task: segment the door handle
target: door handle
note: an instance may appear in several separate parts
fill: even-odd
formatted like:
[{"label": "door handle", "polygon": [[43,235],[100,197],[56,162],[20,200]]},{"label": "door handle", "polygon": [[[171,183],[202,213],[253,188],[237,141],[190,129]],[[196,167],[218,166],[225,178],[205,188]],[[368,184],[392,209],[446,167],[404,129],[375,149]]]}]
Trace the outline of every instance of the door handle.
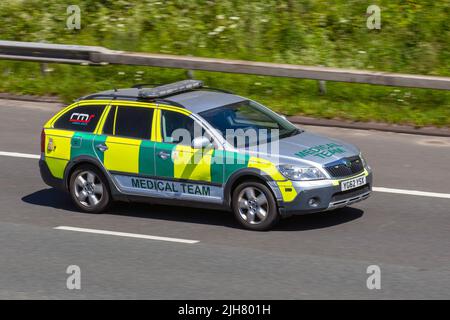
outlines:
[{"label": "door handle", "polygon": [[169,158],[170,156],[170,154],[166,152],[162,151],[161,151],[157,153],[159,154],[158,155],[161,159],[165,160]]},{"label": "door handle", "polygon": [[108,150],[108,146],[106,144],[100,143],[102,144],[97,144],[96,147],[99,151],[104,152],[107,150]]}]

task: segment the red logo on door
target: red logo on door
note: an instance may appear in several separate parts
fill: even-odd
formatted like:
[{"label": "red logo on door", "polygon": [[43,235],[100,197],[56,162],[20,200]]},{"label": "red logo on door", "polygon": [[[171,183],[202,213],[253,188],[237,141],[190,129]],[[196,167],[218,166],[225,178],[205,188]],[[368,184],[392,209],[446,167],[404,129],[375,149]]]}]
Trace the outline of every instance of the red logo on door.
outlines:
[{"label": "red logo on door", "polygon": [[73,123],[73,124],[82,125],[86,125],[96,116],[92,114],[92,115],[80,113],[73,113],[71,116],[69,121]]}]

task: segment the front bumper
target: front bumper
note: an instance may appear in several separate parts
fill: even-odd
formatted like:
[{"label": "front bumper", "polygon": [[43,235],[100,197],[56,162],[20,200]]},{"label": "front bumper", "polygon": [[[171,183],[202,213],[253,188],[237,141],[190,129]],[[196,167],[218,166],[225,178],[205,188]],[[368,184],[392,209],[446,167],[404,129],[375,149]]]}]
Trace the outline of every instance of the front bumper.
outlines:
[{"label": "front bumper", "polygon": [[[279,201],[279,208],[281,216],[287,216],[305,214],[326,211],[344,207],[349,205],[366,199],[370,196],[372,189],[372,180],[373,182],[372,172],[365,172],[350,178],[355,178],[361,176],[366,175],[366,184],[357,188],[342,192],[341,187],[339,182],[330,180],[305,182],[297,181],[293,181],[293,186],[298,192],[296,198],[290,202]],[[310,205],[309,200],[313,198],[317,200],[316,205]]]}]

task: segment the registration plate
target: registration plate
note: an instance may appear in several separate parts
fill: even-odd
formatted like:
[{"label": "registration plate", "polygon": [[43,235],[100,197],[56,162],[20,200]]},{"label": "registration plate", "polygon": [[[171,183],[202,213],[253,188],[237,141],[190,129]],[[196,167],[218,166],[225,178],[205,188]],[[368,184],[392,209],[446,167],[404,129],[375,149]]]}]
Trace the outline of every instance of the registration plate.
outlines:
[{"label": "registration plate", "polygon": [[344,191],[356,188],[365,184],[366,184],[366,177],[364,176],[360,176],[362,177],[359,177],[351,179],[344,181],[341,182],[341,191]]}]

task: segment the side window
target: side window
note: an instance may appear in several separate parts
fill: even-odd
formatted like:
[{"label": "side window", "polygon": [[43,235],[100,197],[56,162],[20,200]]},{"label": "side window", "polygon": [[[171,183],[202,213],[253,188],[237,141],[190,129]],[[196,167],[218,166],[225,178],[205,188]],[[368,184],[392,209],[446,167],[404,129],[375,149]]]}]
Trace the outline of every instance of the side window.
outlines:
[{"label": "side window", "polygon": [[94,105],[87,105],[85,106],[80,106],[73,108],[58,118],[54,124],[54,128],[61,129],[86,132],[93,132],[99,120],[102,113],[106,106]]},{"label": "side window", "polygon": [[151,135],[153,115],[154,110],[152,108],[136,107],[132,107],[120,106],[117,110],[115,125],[113,127],[113,134],[117,136],[141,139],[150,139]]},{"label": "side window", "polygon": [[113,135],[113,130],[115,114],[116,112],[117,106],[114,106],[110,108],[109,113],[105,121],[103,128],[103,132],[104,134]]},{"label": "side window", "polygon": [[177,143],[190,146],[192,141],[195,137],[204,135],[211,139],[206,133],[204,129],[191,118],[181,113],[164,110],[161,110],[161,122],[162,136],[163,142],[170,143]]}]

